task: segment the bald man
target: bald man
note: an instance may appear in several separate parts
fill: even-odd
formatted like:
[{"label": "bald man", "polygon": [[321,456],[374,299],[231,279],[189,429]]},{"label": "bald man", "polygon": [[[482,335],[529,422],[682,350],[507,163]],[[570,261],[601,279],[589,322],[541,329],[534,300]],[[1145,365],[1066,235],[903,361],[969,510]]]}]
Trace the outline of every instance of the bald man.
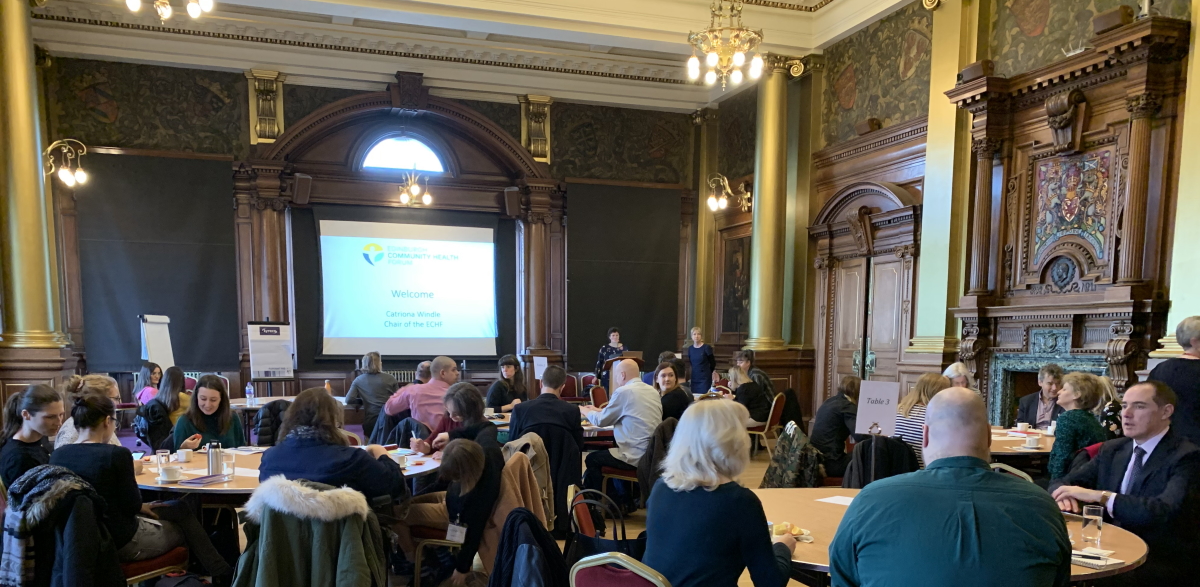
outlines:
[{"label": "bald man", "polygon": [[[580,406],[581,413],[594,426],[613,426],[617,448],[591,452],[585,460],[586,468],[583,481],[586,489],[601,490],[603,481],[601,471],[602,467],[612,467],[635,473],[640,459],[646,450],[655,430],[662,420],[662,406],[658,391],[640,380],[638,363],[631,360],[624,360],[613,366],[611,376],[615,391],[611,394],[608,405],[601,409],[588,405]],[[632,511],[634,505],[631,494],[623,498],[625,509]]]},{"label": "bald man", "polygon": [[990,470],[990,431],[983,400],[971,389],[956,387],[941,391],[928,403],[922,441],[926,469],[873,482],[856,496],[845,514],[829,548],[831,578],[833,587],[937,585],[1008,586],[1064,586],[1069,584],[1071,547],[1063,517],[1053,499],[1035,484]]},{"label": "bald man", "polygon": [[439,355],[430,362],[430,373],[432,377],[428,382],[411,384],[397,391],[384,405],[384,410],[387,415],[394,416],[406,410],[410,411],[411,417],[426,425],[432,430],[437,429],[445,413],[443,399],[448,388],[459,380],[459,370],[453,359]]}]

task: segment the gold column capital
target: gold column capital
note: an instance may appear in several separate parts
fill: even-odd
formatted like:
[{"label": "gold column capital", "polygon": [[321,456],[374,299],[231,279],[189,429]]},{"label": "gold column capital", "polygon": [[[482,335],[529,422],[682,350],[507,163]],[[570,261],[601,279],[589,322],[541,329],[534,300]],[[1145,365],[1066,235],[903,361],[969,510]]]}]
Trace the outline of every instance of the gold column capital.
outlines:
[{"label": "gold column capital", "polygon": [[910,341],[906,352],[914,354],[955,354],[958,350],[959,342],[957,338],[948,336],[914,336]]},{"label": "gold column capital", "polygon": [[551,130],[550,107],[554,100],[550,96],[530,95],[517,96],[521,106],[521,143],[533,156],[535,160],[549,164],[551,155]]},{"label": "gold column capital", "polygon": [[248,81],[249,99],[250,144],[265,144],[274,143],[284,130],[283,85],[287,75],[276,71],[253,69],[243,72]]}]

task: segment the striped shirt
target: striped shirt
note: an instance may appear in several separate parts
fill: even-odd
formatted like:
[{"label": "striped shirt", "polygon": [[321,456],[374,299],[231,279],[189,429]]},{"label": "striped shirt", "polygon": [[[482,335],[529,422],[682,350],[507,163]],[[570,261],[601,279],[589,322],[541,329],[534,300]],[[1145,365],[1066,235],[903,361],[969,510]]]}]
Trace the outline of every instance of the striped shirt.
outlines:
[{"label": "striped shirt", "polygon": [[908,416],[897,414],[894,435],[900,438],[914,450],[920,468],[924,468],[924,464],[922,452],[923,436],[923,431],[922,427],[925,422],[926,406],[922,404],[916,404],[910,410]]}]

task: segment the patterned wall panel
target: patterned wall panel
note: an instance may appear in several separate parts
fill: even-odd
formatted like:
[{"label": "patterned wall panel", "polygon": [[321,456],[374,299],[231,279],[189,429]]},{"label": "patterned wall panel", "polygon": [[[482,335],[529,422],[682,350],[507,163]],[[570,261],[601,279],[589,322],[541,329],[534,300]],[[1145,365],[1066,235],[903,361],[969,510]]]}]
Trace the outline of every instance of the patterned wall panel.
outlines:
[{"label": "patterned wall panel", "polygon": [[684,183],[688,181],[692,130],[691,116],[684,114],[557,102],[551,108],[552,153],[551,172],[557,178],[571,177],[661,183]]},{"label": "patterned wall panel", "polygon": [[[855,124],[869,118],[878,118],[885,127],[912,120],[928,113],[932,17],[919,1],[911,4],[826,49],[826,86],[822,114],[824,147],[855,137]],[[898,50],[879,50],[886,47]]]},{"label": "patterned wall panel", "polygon": [[720,103],[719,112],[719,137],[718,170],[732,180],[754,172],[757,113],[757,86],[753,86]]},{"label": "patterned wall panel", "polygon": [[[475,110],[498,125],[513,136],[519,143],[521,136],[521,106],[515,100],[511,103],[468,100],[455,100],[459,103]],[[552,109],[556,106],[551,105]]]},{"label": "patterned wall panel", "polygon": [[52,136],[76,138],[89,145],[233,155],[243,157],[248,149],[248,130],[247,81],[243,74],[79,59],[55,58],[46,76],[49,91]]},{"label": "patterned wall panel", "polygon": [[285,127],[289,127],[323,106],[330,103],[366,92],[365,90],[356,90],[298,85],[284,83],[284,119]]},{"label": "patterned wall panel", "polygon": [[[1130,0],[993,0],[991,36],[992,58],[996,64],[996,74],[1010,76],[1038,68],[1064,58],[1063,49],[1083,47],[1093,35],[1091,20],[1094,16],[1123,4],[1137,7],[1137,2]],[[1158,0],[1154,5],[1162,15],[1185,19],[1190,18],[1190,0]]]}]

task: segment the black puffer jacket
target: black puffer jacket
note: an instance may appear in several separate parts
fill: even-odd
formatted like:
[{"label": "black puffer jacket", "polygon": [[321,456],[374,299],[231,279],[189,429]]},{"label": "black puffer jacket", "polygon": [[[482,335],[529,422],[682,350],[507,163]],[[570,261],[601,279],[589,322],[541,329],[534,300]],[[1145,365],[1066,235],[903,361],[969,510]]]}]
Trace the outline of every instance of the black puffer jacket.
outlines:
[{"label": "black puffer jacket", "polygon": [[281,426],[284,413],[290,405],[290,401],[276,400],[268,403],[257,411],[254,420],[253,431],[257,439],[256,446],[274,446],[276,442],[276,436]]}]

